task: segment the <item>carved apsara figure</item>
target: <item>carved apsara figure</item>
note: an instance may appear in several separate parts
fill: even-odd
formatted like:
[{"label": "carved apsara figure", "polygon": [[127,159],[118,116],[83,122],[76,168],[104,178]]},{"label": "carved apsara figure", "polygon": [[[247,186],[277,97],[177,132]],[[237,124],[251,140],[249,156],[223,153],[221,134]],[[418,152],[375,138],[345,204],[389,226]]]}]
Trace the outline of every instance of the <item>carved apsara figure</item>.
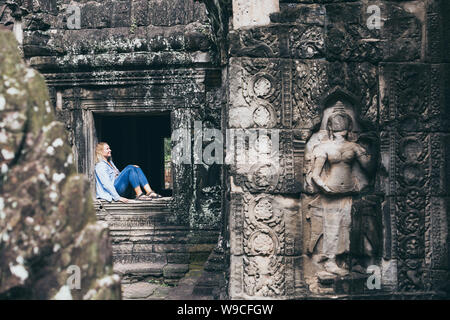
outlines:
[{"label": "carved apsara figure", "polygon": [[[360,144],[349,139],[354,123],[352,116],[347,111],[343,102],[338,101],[330,108],[324,121],[325,129],[312,136],[306,147],[305,158],[306,166],[305,191],[311,195],[307,197],[306,218],[310,223],[310,236],[307,250],[311,253],[315,252],[319,254],[317,262],[322,264],[324,270],[330,273],[342,276],[348,274],[348,265],[337,263],[337,257],[350,253],[350,237],[352,218],[352,195],[359,193],[368,183],[367,173],[371,163],[371,157],[366,148]],[[322,248],[317,248],[318,243],[322,237]]]}]

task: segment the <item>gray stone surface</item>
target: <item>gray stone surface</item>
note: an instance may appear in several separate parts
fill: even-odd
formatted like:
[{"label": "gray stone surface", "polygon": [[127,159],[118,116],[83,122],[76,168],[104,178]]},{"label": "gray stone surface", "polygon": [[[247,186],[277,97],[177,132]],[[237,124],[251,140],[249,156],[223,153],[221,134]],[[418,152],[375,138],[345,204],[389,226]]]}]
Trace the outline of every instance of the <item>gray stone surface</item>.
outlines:
[{"label": "gray stone surface", "polygon": [[[445,200],[447,192],[440,188],[448,185],[443,156],[446,151],[442,144],[448,134],[448,107],[448,70],[440,53],[446,38],[442,36],[444,17],[450,13],[443,1],[379,1],[382,24],[380,30],[367,27],[369,3],[364,1],[322,1],[313,4],[308,1],[282,1],[279,12],[270,15],[272,23],[264,26],[231,30],[227,33],[216,33],[229,41],[227,76],[228,102],[227,129],[264,129],[271,134],[279,129],[279,152],[277,159],[269,158],[253,163],[232,163],[227,172],[228,200],[226,204],[230,235],[230,297],[239,299],[280,298],[382,295],[385,289],[393,296],[429,292],[431,297],[440,290],[434,279],[449,281],[448,262],[448,209]],[[320,123],[326,114],[327,100],[336,95],[351,96],[358,120],[354,122],[358,145],[362,143],[374,163],[370,169],[352,179],[367,187],[351,193],[351,203],[347,206],[315,202],[307,185],[318,155],[308,158],[308,147],[322,129]],[[327,257],[314,254],[343,244],[342,258],[347,261],[338,268],[328,264],[328,274],[335,274],[327,280],[309,278],[327,263]],[[317,220],[314,214],[328,209],[333,217],[344,211],[350,219],[331,242],[321,222],[327,224],[322,214]],[[381,290],[368,292],[363,280],[370,274],[352,273],[351,269],[367,271],[370,266],[382,269]],[[325,166],[318,169],[326,176],[337,162],[330,161],[328,153],[334,149],[323,141]],[[218,0],[215,21],[226,21],[227,2]],[[430,53],[439,57],[435,66],[429,63]],[[325,185],[318,180],[310,183],[315,189]],[[251,152],[253,146],[251,142],[245,151]],[[341,273],[342,266],[349,269]]]},{"label": "gray stone surface", "polygon": [[90,198],[89,183],[84,176],[75,173],[74,156],[67,139],[67,134],[62,123],[57,121],[49,97],[48,90],[42,75],[27,66],[20,56],[17,43],[10,31],[0,30],[0,71],[2,78],[0,89],[0,182],[0,299],[120,299],[120,278],[112,274],[112,250],[107,225],[96,220],[95,212]]},{"label": "gray stone surface", "polygon": [[[253,1],[228,0],[174,1],[115,0],[78,2],[82,13],[81,30],[67,28],[66,0],[0,1],[0,24],[15,32],[21,42],[24,55],[46,78],[57,117],[66,127],[80,173],[86,173],[92,182],[93,143],[98,139],[95,130],[95,113],[107,112],[113,115],[170,113],[171,131],[187,126],[193,128],[194,121],[225,131],[233,129],[250,136],[252,131],[263,129],[265,138],[244,145],[254,163],[233,162],[225,166],[200,163],[173,165],[173,197],[164,205],[148,210],[145,205],[130,207],[112,206],[98,212],[98,217],[108,222],[113,240],[113,257],[118,271],[133,270],[127,282],[144,281],[146,275],[166,275],[171,286],[181,279],[178,294],[171,292],[172,287],[160,286],[146,298],[180,297],[191,292],[207,293],[215,297],[239,299],[368,298],[433,298],[449,295],[449,136],[449,87],[450,2],[445,0],[411,1],[267,0],[264,8],[253,6]],[[328,153],[317,179],[310,179],[318,156],[308,148],[324,128],[320,127],[330,99],[344,96],[351,97],[352,126],[346,140],[360,146],[370,155],[373,167],[351,177],[363,187],[344,195],[330,195],[327,172],[343,162],[332,162]],[[204,272],[194,284],[193,278],[184,279],[186,267],[198,253],[209,255]],[[325,210],[345,213],[347,224],[331,223],[342,228],[331,237],[323,225]],[[381,290],[367,291],[364,280],[370,266],[380,268]],[[380,28],[369,28],[370,4],[380,8]],[[278,152],[257,157],[259,150],[268,150],[277,136],[279,140]],[[326,152],[339,148],[319,139]],[[336,241],[341,241],[341,251],[329,254]],[[352,171],[361,157],[349,157]],[[338,267],[327,264],[336,259]],[[336,182],[349,182],[344,176]],[[326,197],[339,198],[335,203]]]},{"label": "gray stone surface", "polygon": [[139,282],[135,283],[127,284],[122,284],[122,292],[124,300],[131,299],[145,299],[149,297],[153,294],[155,293],[159,286],[156,284],[154,284],[146,282]]},{"label": "gray stone surface", "polygon": [[96,205],[98,218],[107,222],[109,227],[113,245],[114,272],[120,275],[125,282],[140,281],[148,277],[162,277],[163,282],[175,284],[189,271],[189,264],[195,256],[210,252],[217,237],[217,232],[212,230],[211,235],[216,235],[210,240],[206,237],[200,236],[196,237],[194,232],[190,231],[186,226],[173,224],[168,221],[172,213],[170,206],[171,198],[162,198],[151,202],[128,205],[102,202]]}]

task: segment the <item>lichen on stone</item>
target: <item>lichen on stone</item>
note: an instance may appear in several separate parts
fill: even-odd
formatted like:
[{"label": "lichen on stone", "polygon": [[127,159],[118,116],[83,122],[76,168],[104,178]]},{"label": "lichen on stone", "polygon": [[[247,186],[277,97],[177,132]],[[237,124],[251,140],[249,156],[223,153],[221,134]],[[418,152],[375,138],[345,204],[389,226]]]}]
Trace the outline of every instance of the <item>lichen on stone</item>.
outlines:
[{"label": "lichen on stone", "polygon": [[[110,281],[102,286],[97,283],[97,279],[107,279],[112,276],[112,254],[108,231],[97,220],[91,199],[89,183],[85,177],[77,174],[73,161],[72,150],[68,141],[64,125],[56,120],[44,79],[39,73],[27,67],[21,58],[16,40],[11,32],[0,30],[0,98],[0,279],[0,299],[76,299],[91,298],[120,299],[120,281]],[[81,286],[80,290],[72,289],[66,284],[69,274],[65,271],[71,265],[88,267],[81,272]],[[85,295],[94,287],[99,292],[95,295]],[[80,239],[78,245],[75,239]]]}]

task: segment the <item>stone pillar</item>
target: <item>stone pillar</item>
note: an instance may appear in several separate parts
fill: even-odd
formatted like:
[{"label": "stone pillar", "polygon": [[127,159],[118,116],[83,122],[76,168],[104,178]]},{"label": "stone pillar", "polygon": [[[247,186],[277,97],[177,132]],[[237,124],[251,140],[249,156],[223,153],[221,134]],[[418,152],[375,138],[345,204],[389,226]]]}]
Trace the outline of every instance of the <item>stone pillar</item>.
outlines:
[{"label": "stone pillar", "polygon": [[[255,130],[265,129],[272,134],[279,130],[279,162],[275,165],[260,163],[249,165],[234,163],[229,166],[227,181],[229,187],[228,208],[230,239],[230,297],[250,299],[268,296],[278,298],[341,294],[349,296],[363,295],[402,295],[412,292],[433,296],[448,279],[448,147],[448,58],[444,53],[449,44],[445,40],[449,23],[443,18],[449,15],[447,2],[437,0],[426,3],[414,1],[397,2],[377,1],[383,23],[378,28],[368,24],[374,11],[363,1],[316,4],[280,3],[280,12],[270,14],[270,24],[244,24],[238,1],[233,2],[233,30],[229,34],[227,129],[243,129],[249,135]],[[307,206],[312,201],[300,202],[309,191],[302,187],[308,175],[307,145],[322,128],[320,123],[326,115],[326,99],[336,96],[352,96],[352,123],[361,125],[348,136],[349,141],[362,145],[376,163],[365,175],[364,188],[352,195],[350,232],[349,265],[350,276],[318,274],[321,260],[314,261],[314,255],[323,245],[320,235],[325,231],[320,225],[312,225]],[[367,286],[366,279],[375,271],[381,278],[381,289]],[[311,233],[317,232],[316,247],[310,245]],[[246,152],[259,145],[250,139]],[[356,256],[366,261],[358,265],[351,259]],[[316,213],[322,213],[320,205]]]},{"label": "stone pillar", "polygon": [[411,52],[415,51],[420,61],[403,61],[399,60],[380,63],[380,123],[386,152],[381,156],[387,159],[385,167],[389,173],[389,183],[387,184],[385,212],[390,212],[389,239],[385,254],[397,263],[397,291],[402,292],[434,292],[448,285],[449,276],[448,231],[448,176],[449,102],[449,58],[444,53],[448,47],[448,19],[450,7],[446,1],[431,1],[426,5],[416,7],[410,12],[415,16],[424,18],[416,24],[425,24],[424,32],[417,30],[416,34],[422,39]]}]

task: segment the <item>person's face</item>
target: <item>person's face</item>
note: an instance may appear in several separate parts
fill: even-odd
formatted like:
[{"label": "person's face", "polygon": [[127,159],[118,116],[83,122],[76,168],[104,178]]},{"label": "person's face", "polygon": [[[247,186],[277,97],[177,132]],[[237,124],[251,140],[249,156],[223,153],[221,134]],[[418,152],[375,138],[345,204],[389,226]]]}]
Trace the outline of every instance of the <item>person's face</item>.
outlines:
[{"label": "person's face", "polygon": [[103,149],[102,153],[103,157],[107,158],[111,157],[111,150],[109,146],[110,145],[105,144],[103,148]]}]

